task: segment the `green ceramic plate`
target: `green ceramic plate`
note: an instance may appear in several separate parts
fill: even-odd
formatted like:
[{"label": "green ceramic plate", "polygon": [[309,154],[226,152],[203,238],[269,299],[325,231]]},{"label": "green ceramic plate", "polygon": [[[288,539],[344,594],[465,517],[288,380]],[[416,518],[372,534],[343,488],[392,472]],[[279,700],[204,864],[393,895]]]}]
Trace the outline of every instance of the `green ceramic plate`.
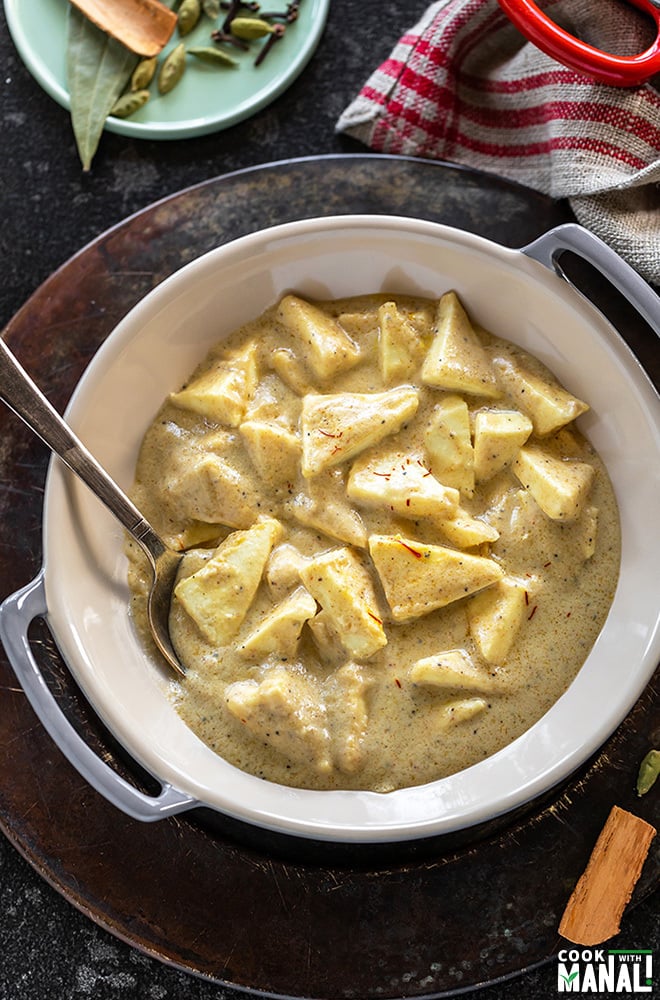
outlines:
[{"label": "green ceramic plate", "polygon": [[[254,49],[248,54],[232,49],[241,64],[238,68],[218,68],[189,58],[185,75],[178,86],[166,96],[159,96],[155,90],[147,105],[129,119],[108,118],[106,128],[110,131],[139,138],[170,139],[206,134],[233,125],[258,111],[282,93],[301,72],[316,48],[324,27],[330,0],[302,0],[298,20],[289,26],[283,39],[276,44],[259,68],[253,65],[260,43],[253,43]],[[48,94],[64,107],[69,108],[69,97],[66,84],[66,26],[68,3],[64,0],[4,0],[4,8],[11,36],[26,67]],[[216,25],[203,16],[195,29],[185,38],[187,46],[211,45],[210,33]],[[272,0],[272,9],[285,9],[287,0]],[[165,55],[180,39],[177,32],[164,51]]]}]

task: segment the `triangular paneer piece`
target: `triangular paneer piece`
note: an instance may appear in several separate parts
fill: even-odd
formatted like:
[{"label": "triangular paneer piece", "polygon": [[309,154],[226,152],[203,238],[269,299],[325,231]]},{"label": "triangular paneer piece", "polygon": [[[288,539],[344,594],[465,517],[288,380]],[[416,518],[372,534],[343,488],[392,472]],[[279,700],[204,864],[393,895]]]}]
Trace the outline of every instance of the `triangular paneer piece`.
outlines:
[{"label": "triangular paneer piece", "polygon": [[349,654],[360,659],[367,658],[388,643],[378,611],[378,605],[371,576],[361,561],[351,549],[343,547],[325,552],[309,561],[301,571],[303,584],[319,604],[340,642]]},{"label": "triangular paneer piece", "polygon": [[470,631],[476,645],[484,659],[492,663],[501,664],[505,661],[527,612],[528,593],[524,583],[513,578],[505,577],[489,590],[474,596],[468,604],[467,608]]},{"label": "triangular paneer piece", "polygon": [[284,504],[285,511],[296,519],[299,523],[357,548],[365,548],[367,543],[367,531],[359,514],[347,503],[339,498],[313,498],[304,493],[300,493]]},{"label": "triangular paneer piece", "polygon": [[490,692],[494,686],[493,677],[481,667],[477,667],[463,649],[449,649],[423,658],[415,662],[409,669],[408,676],[413,684],[441,690],[462,690],[468,692]]},{"label": "triangular paneer piece", "polygon": [[170,401],[176,405],[197,413],[209,420],[231,426],[237,426],[243,418],[248,402],[254,394],[257,380],[256,347],[255,343],[251,343],[243,350],[219,360],[205,372],[185,386],[181,391],[171,394]]},{"label": "triangular paneer piece", "polygon": [[288,481],[294,481],[298,472],[301,450],[299,437],[285,427],[274,421],[255,420],[244,421],[240,426],[239,430],[250,458],[261,479],[272,486]]},{"label": "triangular paneer piece", "polygon": [[518,411],[504,410],[478,411],[474,424],[474,470],[477,481],[482,482],[492,478],[515,459],[520,448],[526,441],[532,431],[532,422],[528,417]]},{"label": "triangular paneer piece", "polygon": [[201,569],[176,583],[174,595],[209,642],[219,646],[228,644],[236,635],[251,605],[262,578],[264,569],[272,548],[281,535],[282,527],[276,519],[265,519],[246,530],[233,532],[221,544]]},{"label": "triangular paneer piece", "polygon": [[363,765],[365,758],[364,738],[368,729],[369,715],[367,696],[371,683],[371,677],[366,676],[362,665],[350,662],[331,672],[323,686],[323,691],[328,712],[332,722],[333,755],[336,766],[344,773],[354,773]]},{"label": "triangular paneer piece", "polygon": [[277,316],[298,341],[298,355],[318,378],[326,379],[355,365],[360,358],[359,348],[349,337],[336,320],[311,303],[291,294],[283,297],[277,308]]},{"label": "triangular paneer piece", "polygon": [[530,418],[536,435],[547,436],[578,417],[589,409],[588,405],[570,393],[554,379],[549,372],[545,378],[528,368],[517,359],[508,356],[495,358],[493,364],[500,383],[505,391]]},{"label": "triangular paneer piece", "polygon": [[546,515],[554,520],[571,521],[579,517],[583,509],[591,488],[596,469],[591,464],[572,460],[565,460],[538,445],[526,444],[520,451],[511,469],[524,487],[529,490],[536,502]]},{"label": "triangular paneer piece", "polygon": [[405,379],[410,377],[414,371],[422,348],[422,342],[419,334],[406,315],[402,313],[394,302],[388,301],[380,306],[378,310],[379,332],[379,365],[384,381]]},{"label": "triangular paneer piece", "polygon": [[178,511],[188,518],[209,523],[223,524],[233,528],[249,528],[255,519],[255,510],[259,497],[251,480],[220,456],[209,452],[196,458],[178,474],[169,477],[168,492]]},{"label": "triangular paneer piece", "polygon": [[498,563],[491,559],[473,555],[437,545],[426,544],[397,535],[372,535],[369,540],[370,553],[379,576],[393,617],[397,621],[405,621],[420,617],[489,586],[501,579],[504,574]]},{"label": "triangular paneer piece", "polygon": [[237,645],[238,652],[247,657],[266,657],[271,653],[278,652],[280,658],[295,656],[300,635],[304,623],[317,613],[317,604],[313,597],[301,586],[270,610],[246,637]]},{"label": "triangular paneer piece", "polygon": [[225,687],[225,704],[228,711],[261,743],[271,747],[291,761],[303,762],[319,773],[327,773],[332,767],[330,736],[326,710],[317,681],[310,674],[278,665],[268,669],[259,681],[251,679],[237,681]]},{"label": "triangular paneer piece", "polygon": [[434,475],[445,485],[456,488],[469,497],[473,496],[475,483],[474,466],[474,454],[471,438],[469,411],[466,402],[460,397],[452,394],[446,396],[433,408],[425,433],[424,441]]},{"label": "triangular paneer piece", "polygon": [[275,547],[272,551],[265,569],[264,578],[267,587],[273,600],[277,601],[281,600],[293,590],[298,588],[301,583],[300,571],[309,559],[301,553],[298,548],[289,542],[284,542]]},{"label": "triangular paneer piece", "polygon": [[450,543],[460,548],[468,548],[485,543],[491,543],[497,540],[500,533],[486,521],[478,517],[473,517],[461,507],[449,518],[437,520],[436,525]]},{"label": "triangular paneer piece", "polygon": [[455,292],[449,292],[441,297],[438,304],[436,333],[422,366],[422,380],[425,384],[438,388],[494,398],[501,395],[490,360]]},{"label": "triangular paneer piece", "polygon": [[405,422],[416,413],[419,402],[418,391],[412,387],[402,386],[388,391],[376,393],[342,393],[322,395],[310,394],[303,398],[301,423],[302,431],[302,472],[305,477],[313,476],[325,469],[345,462],[366,448],[378,443],[390,434],[397,432]]},{"label": "triangular paneer piece", "polygon": [[486,711],[489,706],[487,700],[481,697],[468,697],[450,701],[442,706],[436,716],[436,725],[444,730],[471,721]]},{"label": "triangular paneer piece", "polygon": [[370,453],[359,458],[352,466],[346,490],[348,498],[368,506],[385,507],[405,517],[416,519],[422,517],[453,517],[458,508],[459,494],[456,489],[444,485],[435,478],[422,460],[414,455],[407,455],[403,452],[388,451],[383,454]]}]

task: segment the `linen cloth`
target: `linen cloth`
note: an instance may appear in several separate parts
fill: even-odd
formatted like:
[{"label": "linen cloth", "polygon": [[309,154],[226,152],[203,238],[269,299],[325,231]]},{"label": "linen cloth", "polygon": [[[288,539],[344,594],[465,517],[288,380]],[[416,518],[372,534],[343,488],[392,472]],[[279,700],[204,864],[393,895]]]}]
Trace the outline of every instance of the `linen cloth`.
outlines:
[{"label": "linen cloth", "polygon": [[[403,34],[388,58],[371,75],[337,122],[337,131],[348,133],[375,151],[439,159],[495,173],[559,199],[567,198],[578,221],[602,238],[649,281],[660,286],[660,91],[660,74],[644,85],[624,89],[602,84],[559,64],[523,38],[494,0],[440,0],[430,5],[417,23]],[[560,26],[594,46],[622,56],[643,52],[653,42],[652,22],[623,0],[547,0],[538,4]]]}]

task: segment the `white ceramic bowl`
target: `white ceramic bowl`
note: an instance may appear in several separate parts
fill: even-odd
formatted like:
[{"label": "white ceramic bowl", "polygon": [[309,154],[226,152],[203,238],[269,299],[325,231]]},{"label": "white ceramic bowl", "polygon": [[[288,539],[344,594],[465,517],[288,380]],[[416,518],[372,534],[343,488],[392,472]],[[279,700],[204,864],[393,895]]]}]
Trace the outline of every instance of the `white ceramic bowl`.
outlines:
[{"label": "white ceramic bowl", "polygon": [[571,391],[590,402],[591,410],[579,423],[607,464],[621,509],[622,561],[619,585],[609,617],[589,657],[569,689],[536,725],[499,753],[447,779],[386,794],[290,789],[244,774],[213,753],[184,725],[167,698],[170,677],[144,653],[130,620],[122,530],[102,506],[58,461],[52,465],[47,484],[44,520],[45,583],[49,622],[67,664],[96,711],[130,754],[149,771],[190,798],[242,820],[285,833],[350,842],[394,841],[456,831],[510,811],[562,781],[603,743],[629,711],[650,678],[659,658],[657,571],[660,564],[660,539],[655,529],[660,468],[659,403],[649,381],[623,342],[596,310],[551,270],[520,252],[501,248],[475,236],[423,221],[366,216],[303,221],[254,234],[206,254],[161,284],[128,314],[94,358],[73,396],[66,415],[85,443],[124,489],[131,486],[139,443],[162,400],[191,371],[213,343],[272,304],[284,291],[293,289],[308,297],[334,297],[381,291],[437,296],[452,287],[466,300],[475,319],[539,356]]}]

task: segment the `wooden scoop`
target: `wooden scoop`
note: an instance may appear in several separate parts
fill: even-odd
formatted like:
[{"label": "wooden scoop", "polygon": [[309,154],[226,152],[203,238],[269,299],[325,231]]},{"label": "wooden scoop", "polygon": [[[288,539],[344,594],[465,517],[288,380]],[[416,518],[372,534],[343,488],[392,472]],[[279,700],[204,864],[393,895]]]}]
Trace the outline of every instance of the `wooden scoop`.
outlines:
[{"label": "wooden scoop", "polygon": [[69,0],[98,27],[121,42],[130,50],[141,56],[150,57],[159,54],[171,37],[177,22],[177,17],[175,13],[158,0]]}]

